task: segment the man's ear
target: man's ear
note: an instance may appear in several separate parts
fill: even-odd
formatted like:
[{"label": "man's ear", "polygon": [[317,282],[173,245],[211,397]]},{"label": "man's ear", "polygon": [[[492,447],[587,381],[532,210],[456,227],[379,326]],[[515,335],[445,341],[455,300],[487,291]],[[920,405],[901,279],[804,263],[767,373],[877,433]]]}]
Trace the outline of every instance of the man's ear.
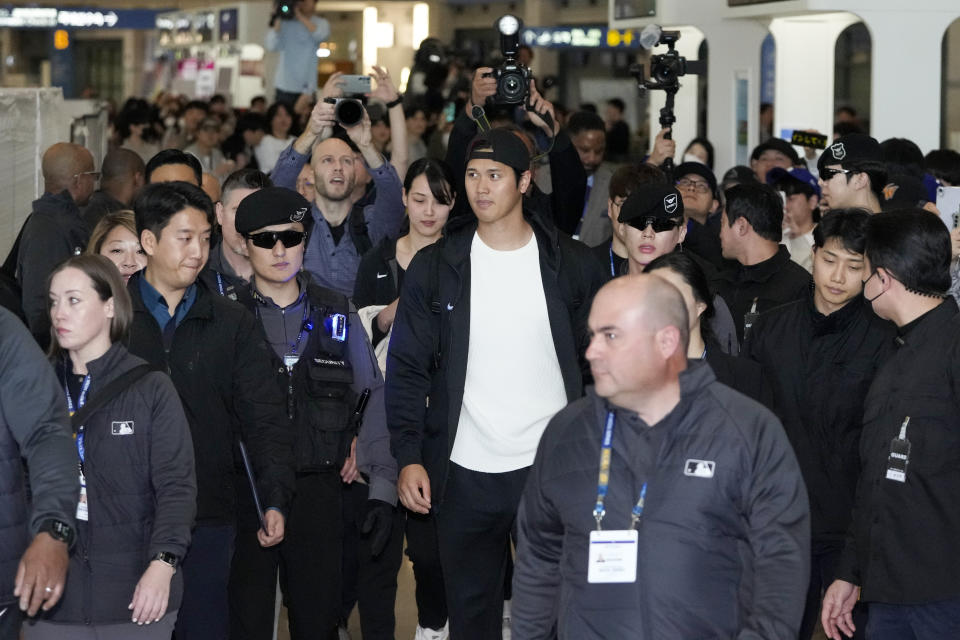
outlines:
[{"label": "man's ear", "polygon": [[529,170],[522,172],[518,185],[518,188],[521,193],[526,194],[532,180],[532,172]]},{"label": "man's ear", "polygon": [[673,326],[665,326],[657,332],[655,337],[657,349],[659,350],[661,357],[665,360],[670,358],[677,350],[680,344],[680,332],[678,328]]},{"label": "man's ear", "polygon": [[214,204],[217,223],[222,227],[224,226],[223,219],[224,211],[224,207],[222,201],[218,201]]},{"label": "man's ear", "polygon": [[141,234],[140,239],[141,247],[148,256],[154,256],[158,242],[158,239],[152,231],[148,229],[144,229]]}]

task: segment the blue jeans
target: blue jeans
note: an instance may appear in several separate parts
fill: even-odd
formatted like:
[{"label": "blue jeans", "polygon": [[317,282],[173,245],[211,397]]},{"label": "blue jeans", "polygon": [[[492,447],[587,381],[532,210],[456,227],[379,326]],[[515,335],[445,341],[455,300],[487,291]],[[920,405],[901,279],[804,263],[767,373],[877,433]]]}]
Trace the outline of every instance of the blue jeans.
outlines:
[{"label": "blue jeans", "polygon": [[960,638],[960,597],[947,600],[913,605],[901,605],[881,603],[869,603],[866,632],[867,640],[944,640],[948,638]]}]

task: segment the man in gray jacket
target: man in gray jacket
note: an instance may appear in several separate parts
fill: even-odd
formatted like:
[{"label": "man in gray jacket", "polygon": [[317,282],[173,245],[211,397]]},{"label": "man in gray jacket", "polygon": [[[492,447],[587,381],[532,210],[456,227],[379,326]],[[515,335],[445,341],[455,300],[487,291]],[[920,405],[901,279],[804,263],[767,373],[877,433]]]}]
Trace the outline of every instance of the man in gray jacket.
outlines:
[{"label": "man in gray jacket", "polygon": [[[79,488],[76,451],[72,444],[63,394],[51,367],[19,319],[4,309],[0,309],[0,640],[16,640],[19,636],[22,609],[32,616],[41,608],[49,611],[62,596],[68,562],[68,548],[74,540],[74,520]],[[31,490],[31,503],[28,508],[21,457],[26,462]]]},{"label": "man in gray jacket", "polygon": [[598,292],[590,312],[591,343],[586,353],[596,385],[583,397],[556,414],[542,437],[519,511],[519,537],[512,606],[514,640],[552,637],[586,639],[619,638],[796,638],[809,572],[809,508],[802,477],[792,449],[777,419],[759,404],[717,382],[708,364],[687,362],[688,323],[682,296],[673,286],[651,274],[617,278]]}]

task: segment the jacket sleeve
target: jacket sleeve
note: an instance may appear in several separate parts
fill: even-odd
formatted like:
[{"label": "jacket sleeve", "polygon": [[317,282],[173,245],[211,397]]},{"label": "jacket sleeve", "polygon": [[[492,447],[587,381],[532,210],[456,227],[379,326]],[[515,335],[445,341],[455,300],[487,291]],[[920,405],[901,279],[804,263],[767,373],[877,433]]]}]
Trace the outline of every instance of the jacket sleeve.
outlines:
[{"label": "jacket sleeve", "polygon": [[558,228],[568,234],[573,234],[582,215],[586,192],[586,183],[587,177],[578,153],[565,130],[561,129],[554,142],[554,147],[549,156],[552,188],[551,201],[554,221]]},{"label": "jacket sleeve", "polygon": [[450,218],[463,214],[473,214],[466,195],[464,178],[467,160],[467,148],[470,142],[477,132],[476,123],[468,116],[465,109],[456,118],[448,140],[447,149],[445,160],[453,174],[457,197],[453,208],[450,213]]},{"label": "jacket sleeve", "polygon": [[72,255],[73,249],[63,230],[59,229],[47,218],[33,214],[28,221],[23,233],[20,247],[18,281],[22,290],[22,307],[31,332],[42,346],[49,344],[50,323],[48,305],[47,279],[55,266]]},{"label": "jacket sleeve", "polygon": [[385,401],[388,427],[391,439],[391,449],[400,470],[411,464],[422,464],[421,450],[426,412],[426,404],[431,388],[431,363],[435,346],[434,337],[438,323],[430,309],[429,273],[432,260],[439,259],[436,255],[437,247],[434,245],[417,253],[408,267],[400,296],[387,357],[387,368]]},{"label": "jacket sleeve", "polygon": [[513,593],[511,611],[514,637],[526,640],[555,638],[554,629],[557,623],[561,581],[560,562],[562,554],[564,531],[559,515],[544,491],[542,474],[544,467],[550,463],[545,453],[552,425],[548,425],[545,435],[541,442],[521,499],[517,518],[518,542],[513,580]]},{"label": "jacket sleeve", "polygon": [[270,178],[275,186],[296,190],[296,182],[300,172],[310,157],[299,153],[293,147],[293,141],[281,153],[270,174]]},{"label": "jacket sleeve", "polygon": [[188,423],[179,398],[173,384],[165,374],[155,373],[146,379],[156,387],[152,410],[150,459],[151,479],[156,508],[149,549],[150,558],[160,551],[173,553],[182,559],[187,552],[197,507],[194,451]]},{"label": "jacket sleeve", "polygon": [[795,637],[798,633],[808,586],[810,567],[810,522],[808,496],[795,455],[780,423],[770,412],[757,406],[757,413],[754,439],[745,455],[749,467],[744,469],[743,504],[747,523],[749,542],[753,555],[752,601],[745,603],[743,625],[737,636],[739,640]]},{"label": "jacket sleeve", "polygon": [[19,446],[21,457],[26,461],[32,495],[32,512],[30,518],[30,531],[36,535],[42,522],[48,519],[56,519],[73,525],[79,489],[76,449],[73,444],[63,391],[52,368],[26,329],[17,318],[5,310],[0,309],[0,416]]},{"label": "jacket sleeve", "polygon": [[360,260],[355,281],[353,294],[351,301],[356,308],[363,308],[376,303],[375,297],[376,281],[376,269],[382,264],[378,247],[374,247],[374,249],[366,253]]},{"label": "jacket sleeve", "polygon": [[372,347],[356,312],[351,310],[348,343],[349,356],[354,373],[353,390],[359,394],[365,389],[371,390],[357,442],[357,464],[360,471],[369,477],[369,499],[377,499],[395,505],[397,500],[397,464],[390,451],[390,436],[387,429],[384,402],[384,382]]},{"label": "jacket sleeve", "polygon": [[294,431],[285,414],[285,396],[274,374],[268,349],[253,315],[244,309],[238,315],[239,325],[236,335],[236,356],[234,360],[232,401],[234,412],[240,423],[241,437],[249,450],[257,480],[259,493],[264,509],[276,508],[286,513],[293,493],[294,479],[293,447]]},{"label": "jacket sleeve", "polygon": [[376,198],[374,203],[366,207],[364,215],[368,225],[368,233],[371,243],[375,246],[385,238],[396,239],[403,225],[405,210],[402,199],[402,184],[391,162],[385,162],[377,169],[367,168],[376,186]]}]

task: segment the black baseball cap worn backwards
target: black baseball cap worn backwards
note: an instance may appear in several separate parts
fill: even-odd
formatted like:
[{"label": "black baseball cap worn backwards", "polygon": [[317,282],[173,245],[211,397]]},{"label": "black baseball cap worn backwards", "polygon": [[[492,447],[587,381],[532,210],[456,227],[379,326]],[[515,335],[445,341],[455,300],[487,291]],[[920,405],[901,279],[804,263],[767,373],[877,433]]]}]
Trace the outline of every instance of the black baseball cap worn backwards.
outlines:
[{"label": "black baseball cap worn backwards", "polygon": [[681,194],[673,185],[661,184],[644,184],[637,187],[627,198],[621,207],[618,222],[626,223],[641,229],[646,227],[645,221],[649,218],[675,219],[683,217],[684,209]]},{"label": "black baseball cap worn backwards", "polygon": [[263,227],[294,222],[300,222],[304,224],[305,230],[311,221],[310,204],[305,198],[295,191],[280,187],[267,187],[254,192],[243,199],[238,206],[235,218],[235,226],[238,233],[245,235]]},{"label": "black baseball cap worn backwards", "polygon": [[486,159],[507,165],[522,172],[530,170],[531,157],[527,145],[520,139],[519,134],[511,130],[503,128],[494,128],[476,135],[469,144],[467,156],[468,160],[477,159]]}]

